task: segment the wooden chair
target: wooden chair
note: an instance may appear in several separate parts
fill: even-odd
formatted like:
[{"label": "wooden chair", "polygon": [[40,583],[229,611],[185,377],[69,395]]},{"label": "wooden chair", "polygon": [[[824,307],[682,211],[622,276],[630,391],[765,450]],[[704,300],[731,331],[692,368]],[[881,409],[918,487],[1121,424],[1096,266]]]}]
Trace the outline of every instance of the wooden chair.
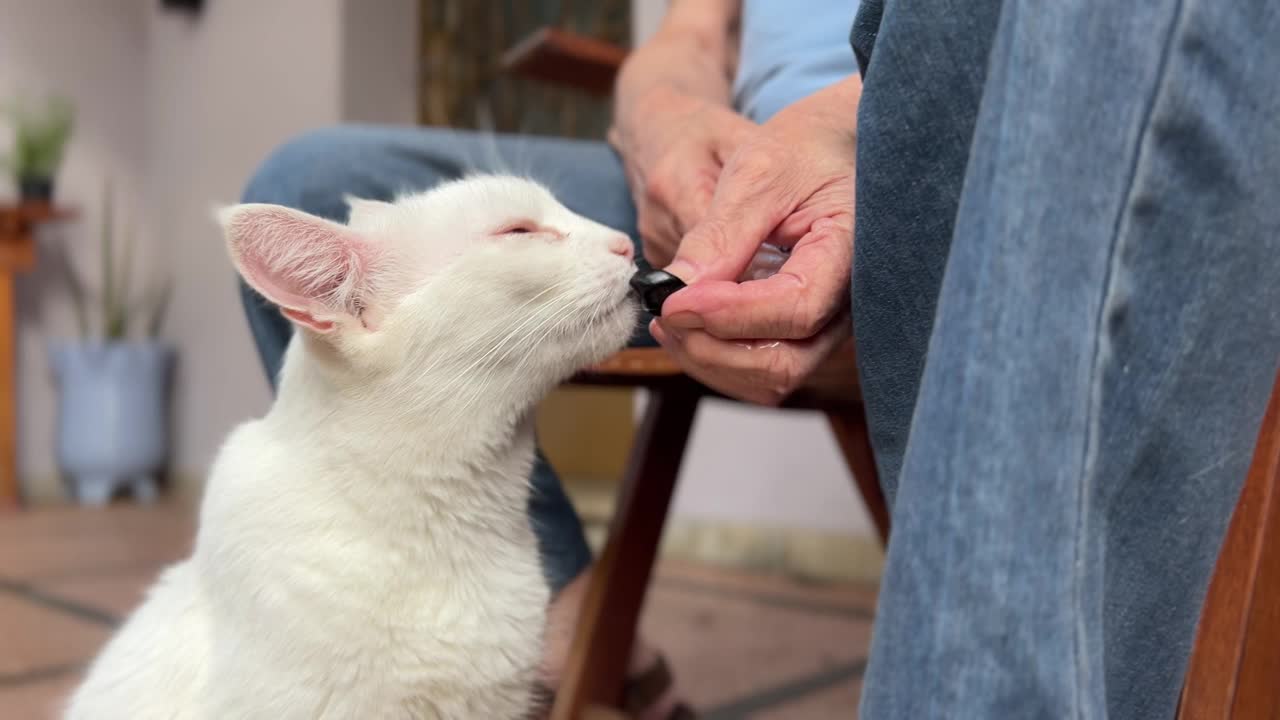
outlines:
[{"label": "wooden chair", "polygon": [[[647,409],[636,433],[605,547],[598,560],[585,599],[552,717],[558,720],[577,719],[588,705],[615,706],[621,696],[631,649],[672,494],[699,400],[715,394],[683,375],[661,349],[626,349],[601,365],[579,375],[571,382],[581,385],[646,388],[649,394]],[[857,383],[851,344],[782,405],[788,409],[815,410],[825,413],[882,538],[888,538],[888,515],[876,473]]]},{"label": "wooden chair", "polygon": [[[651,398],[634,440],[605,547],[596,565],[582,609],[562,683],[552,713],[553,720],[576,720],[599,708],[618,707],[629,658],[671,496],[699,400],[714,393],[685,376],[661,349],[628,349],[571,380],[573,384],[647,389]],[[1278,377],[1246,484],[1232,520],[1203,611],[1178,714],[1182,720],[1255,720],[1280,717],[1280,381]],[[876,472],[864,412],[856,382],[856,356],[850,342],[782,407],[824,412],[882,539],[888,540],[889,517]],[[552,28],[544,28],[502,56],[502,64],[509,72],[606,96],[626,52],[619,47]]]},{"label": "wooden chair", "polygon": [[1262,423],[1249,472],[1220,553],[1202,613],[1184,687],[1179,713],[1180,720],[1255,720],[1280,718],[1280,379],[1279,375]]}]

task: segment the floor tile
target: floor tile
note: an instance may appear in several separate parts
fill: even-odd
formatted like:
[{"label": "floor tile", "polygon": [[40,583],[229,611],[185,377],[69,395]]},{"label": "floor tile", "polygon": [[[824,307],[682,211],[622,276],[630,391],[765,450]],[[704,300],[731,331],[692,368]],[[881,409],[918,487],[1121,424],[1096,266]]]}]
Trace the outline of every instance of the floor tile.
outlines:
[{"label": "floor tile", "polygon": [[[659,565],[643,620],[643,634],[668,657],[684,696],[700,708],[723,711],[709,720],[754,717],[800,720],[849,717],[870,637],[870,617],[875,605],[875,587],[808,583],[784,576],[742,572],[666,560]],[[194,515],[186,508],[117,506],[104,510],[65,508],[0,515],[0,720],[56,718],[58,703],[111,632],[111,623],[129,614],[162,567],[188,555],[194,528]],[[747,714],[726,715],[749,707]]]},{"label": "floor tile", "polygon": [[816,606],[870,616],[874,611],[878,591],[874,586],[855,584],[833,584],[809,582],[777,574],[751,573],[674,560],[666,560],[659,565],[656,574],[658,582],[673,586],[712,587],[722,592],[758,597],[762,599],[793,600],[807,606]]},{"label": "floor tile", "polygon": [[53,667],[72,665],[88,661],[110,635],[111,627],[83,620],[59,610],[48,608],[7,591],[0,590],[0,636],[3,640],[3,650],[0,654],[0,679]]},{"label": "floor tile", "polygon": [[189,555],[193,533],[192,517],[188,510],[165,505],[149,507],[124,506],[101,509],[41,509],[5,514],[0,520],[0,578],[19,580],[58,578],[125,569],[157,568]]},{"label": "floor tile", "polygon": [[158,577],[158,572],[150,568],[138,569],[128,569],[113,573],[90,574],[85,576],[64,578],[47,581],[34,580],[29,583],[36,591],[108,613],[121,620],[142,602],[147,590]]},{"label": "floor tile", "polygon": [[857,703],[862,687],[861,679],[859,678],[812,694],[798,700],[767,709],[752,715],[752,720],[829,720],[837,718],[851,720],[857,717]]},{"label": "floor tile", "polygon": [[685,589],[673,589],[660,585],[652,589],[642,623],[643,635],[667,656],[683,694],[699,708],[717,705],[863,658],[870,639],[870,623],[865,620],[779,608],[717,594]]},{"label": "floor tile", "polygon": [[75,688],[81,676],[78,672],[64,674],[54,678],[15,686],[0,685],[0,717],[9,720],[57,720],[61,715],[61,711],[67,698]]}]

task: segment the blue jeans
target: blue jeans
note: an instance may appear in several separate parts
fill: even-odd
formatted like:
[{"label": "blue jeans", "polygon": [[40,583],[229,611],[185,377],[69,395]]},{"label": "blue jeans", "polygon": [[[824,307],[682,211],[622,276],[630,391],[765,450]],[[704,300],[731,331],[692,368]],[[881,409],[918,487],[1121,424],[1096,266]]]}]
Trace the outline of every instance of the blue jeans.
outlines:
[{"label": "blue jeans", "polygon": [[[243,201],[284,205],[338,221],[346,221],[345,193],[368,199],[389,200],[401,192],[423,190],[471,171],[515,171],[542,181],[570,209],[636,237],[634,211],[619,158],[603,143],[528,137],[485,138],[471,133],[437,129],[349,126],[310,132],[283,145],[262,164],[243,193]],[[554,594],[591,564],[591,556],[579,518],[553,469],[539,452],[531,480],[530,517],[538,540],[544,573]],[[292,326],[275,308],[242,282],[241,295],[263,366],[274,389]],[[653,345],[645,317],[641,319],[631,345]]]},{"label": "blue jeans", "polygon": [[851,37],[865,76],[859,115],[856,240],[852,306],[863,386],[880,470],[892,507],[893,525],[862,705],[864,718],[1173,718],[1204,593],[1246,470],[1280,355],[1280,8],[1267,0],[1141,0],[864,0]]}]

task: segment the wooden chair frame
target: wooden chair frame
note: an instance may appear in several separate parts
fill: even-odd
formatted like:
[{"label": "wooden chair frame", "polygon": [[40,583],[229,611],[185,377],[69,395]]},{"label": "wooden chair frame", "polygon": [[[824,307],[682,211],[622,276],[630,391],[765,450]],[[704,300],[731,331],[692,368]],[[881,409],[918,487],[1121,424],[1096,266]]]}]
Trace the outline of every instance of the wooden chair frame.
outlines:
[{"label": "wooden chair frame", "polygon": [[[621,698],[630,654],[680,465],[700,400],[715,394],[682,374],[661,349],[626,349],[602,365],[580,375],[572,381],[578,385],[639,387],[649,391],[648,403],[641,424],[637,429],[605,547],[595,566],[584,600],[552,716],[557,720],[578,719],[589,706],[616,707]],[[815,376],[815,381],[784,403],[786,409],[818,410],[825,414],[883,540],[888,538],[888,514],[876,473],[864,414],[856,387],[849,382],[853,369],[851,349],[838,354],[831,365]]]}]

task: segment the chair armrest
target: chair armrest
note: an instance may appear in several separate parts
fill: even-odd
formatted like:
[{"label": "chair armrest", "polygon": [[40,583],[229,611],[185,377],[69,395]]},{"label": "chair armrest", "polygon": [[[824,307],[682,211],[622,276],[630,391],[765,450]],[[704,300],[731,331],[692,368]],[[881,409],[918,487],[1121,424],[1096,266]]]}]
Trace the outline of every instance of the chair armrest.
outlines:
[{"label": "chair armrest", "polygon": [[[568,382],[573,385],[667,389],[678,387],[696,388],[699,395],[724,397],[714,391],[699,385],[685,374],[663,348],[629,348],[620,351],[602,362],[581,371]],[[848,341],[808,378],[806,383],[780,404],[787,409],[828,410],[857,407],[862,404],[856,364],[856,354],[852,341]]]},{"label": "chair armrest", "polygon": [[504,53],[499,63],[506,72],[554,84],[570,87],[598,96],[607,97],[612,93],[613,84],[619,69],[627,54],[627,50],[607,42],[552,27],[543,27]]}]

